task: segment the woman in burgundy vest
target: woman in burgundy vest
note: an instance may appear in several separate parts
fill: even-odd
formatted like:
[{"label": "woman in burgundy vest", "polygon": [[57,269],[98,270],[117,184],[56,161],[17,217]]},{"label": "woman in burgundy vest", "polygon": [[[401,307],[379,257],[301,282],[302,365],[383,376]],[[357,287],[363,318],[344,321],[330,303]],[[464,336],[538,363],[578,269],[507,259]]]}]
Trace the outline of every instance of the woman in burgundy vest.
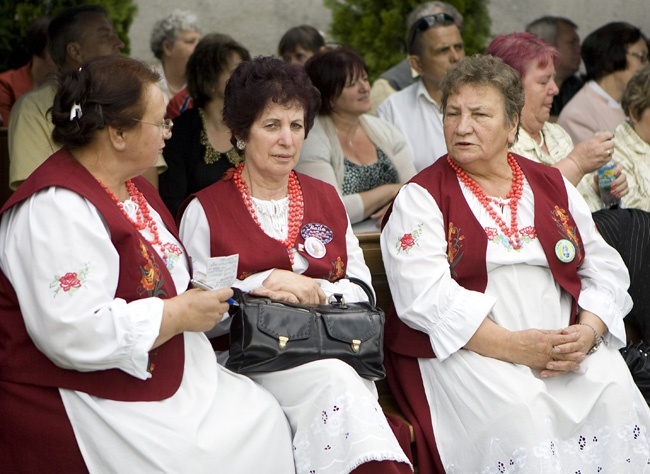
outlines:
[{"label": "woman in burgundy vest", "polygon": [[249,380],[225,370],[217,364],[210,344],[204,333],[222,319],[232,292],[229,288],[208,292],[188,289],[192,269],[173,220],[154,188],[139,175],[154,164],[171,132],[171,122],[164,120],[165,106],[157,75],[139,61],[117,56],[92,59],[80,69],[61,76],[52,111],[53,138],[64,147],[47,160],[16,191],[0,212],[0,462],[4,472],[59,472],[63,473],[110,472],[294,472],[289,425],[276,400]]},{"label": "woman in burgundy vest", "polygon": [[[224,120],[233,133],[233,143],[245,159],[224,179],[202,190],[186,205],[181,222],[181,234],[195,265],[196,274],[210,277],[226,258],[238,258],[231,276],[235,286],[258,295],[304,304],[322,303],[333,293],[341,293],[347,301],[368,300],[363,290],[345,277],[355,277],[370,283],[370,274],[338,193],[330,184],[293,171],[319,105],[319,96],[302,67],[278,59],[261,57],[239,65],[225,87]],[[373,382],[362,378],[347,363],[334,359],[324,359],[280,371],[250,375],[254,380],[268,390],[280,403],[292,427],[294,454],[297,473],[397,473],[412,472],[409,461],[392,432],[377,402],[377,393]],[[230,320],[218,324],[215,333],[227,333]]]},{"label": "woman in burgundy vest", "polygon": [[399,192],[381,235],[382,253],[395,306],[386,323],[386,361],[389,384],[406,416],[414,425],[420,472],[643,472],[650,454],[650,412],[617,349],[625,344],[623,318],[631,306],[628,273],[619,255],[598,235],[586,203],[557,170],[508,152],[516,138],[525,94],[517,73],[500,60],[488,55],[466,58],[450,69],[441,86],[444,133],[449,154],[418,174]]}]

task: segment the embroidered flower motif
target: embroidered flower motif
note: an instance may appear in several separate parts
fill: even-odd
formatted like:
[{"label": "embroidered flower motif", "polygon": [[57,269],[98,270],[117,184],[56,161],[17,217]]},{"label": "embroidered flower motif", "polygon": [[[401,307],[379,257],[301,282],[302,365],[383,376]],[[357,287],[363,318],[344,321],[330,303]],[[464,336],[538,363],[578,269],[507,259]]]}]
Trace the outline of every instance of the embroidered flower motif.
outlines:
[{"label": "embroidered flower motif", "polygon": [[465,235],[460,235],[460,229],[454,226],[453,222],[451,220],[448,225],[447,238],[447,257],[452,276],[458,276],[454,269],[454,268],[461,260],[464,254],[462,241],[465,239]]},{"label": "embroidered flower motif", "polygon": [[167,269],[171,272],[173,269],[175,264],[180,258],[183,252],[181,248],[177,245],[171,242],[168,242],[162,245],[163,255],[163,260]]},{"label": "embroidered flower motif", "polygon": [[414,246],[418,245],[418,241],[421,234],[422,230],[423,223],[419,223],[416,229],[409,233],[405,233],[401,238],[399,238],[396,244],[397,254],[401,253],[402,251],[408,253]]},{"label": "embroidered flower motif", "polygon": [[82,288],[83,283],[86,281],[88,272],[89,270],[87,262],[82,269],[76,272],[68,272],[61,276],[55,275],[53,280],[50,284],[50,286],[54,291],[55,296],[57,296],[61,290],[65,293],[72,295],[79,289]]},{"label": "embroidered flower motif", "polygon": [[330,281],[335,281],[340,279],[345,276],[345,265],[342,260],[340,256],[335,260],[337,261],[332,262],[332,268],[326,278]]},{"label": "embroidered flower motif", "polygon": [[139,292],[142,294],[146,292],[149,297],[162,295],[165,296],[167,295],[165,291],[161,289],[164,282],[159,269],[158,265],[155,261],[149,254],[146,247],[142,241],[140,241],[140,254],[146,261],[145,265],[140,267],[141,276]]},{"label": "embroidered flower motif", "polygon": [[564,238],[572,242],[575,246],[578,264],[580,264],[582,260],[582,256],[580,243],[580,239],[578,235],[576,226],[571,226],[569,222],[570,218],[568,212],[556,205],[551,212],[551,215],[555,222],[559,230],[559,234]]},{"label": "embroidered flower motif", "polygon": [[527,226],[521,229],[520,230],[520,234],[522,238],[527,237],[531,240],[533,240],[537,238],[537,236],[535,227],[531,226]]},{"label": "embroidered flower motif", "polygon": [[[491,227],[485,227],[484,230],[489,241],[503,247],[508,251],[515,250],[512,245],[512,243],[509,238],[500,233],[497,228]],[[531,225],[519,230],[520,234],[520,241],[522,245],[528,243],[537,238],[536,229]]]},{"label": "embroidered flower motif", "polygon": [[492,241],[498,235],[498,231],[496,228],[490,227],[485,227],[484,229],[488,240]]}]

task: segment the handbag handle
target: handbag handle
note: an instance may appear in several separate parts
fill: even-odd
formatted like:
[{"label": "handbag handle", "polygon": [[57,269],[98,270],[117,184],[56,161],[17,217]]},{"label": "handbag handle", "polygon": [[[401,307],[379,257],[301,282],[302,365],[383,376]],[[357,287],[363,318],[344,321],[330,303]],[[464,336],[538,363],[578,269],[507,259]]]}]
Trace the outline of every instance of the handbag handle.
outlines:
[{"label": "handbag handle", "polygon": [[361,287],[364,291],[368,297],[369,304],[374,307],[376,306],[376,301],[375,296],[372,290],[368,284],[364,281],[358,278],[354,277],[346,276],[346,277],[350,282],[355,284]]}]

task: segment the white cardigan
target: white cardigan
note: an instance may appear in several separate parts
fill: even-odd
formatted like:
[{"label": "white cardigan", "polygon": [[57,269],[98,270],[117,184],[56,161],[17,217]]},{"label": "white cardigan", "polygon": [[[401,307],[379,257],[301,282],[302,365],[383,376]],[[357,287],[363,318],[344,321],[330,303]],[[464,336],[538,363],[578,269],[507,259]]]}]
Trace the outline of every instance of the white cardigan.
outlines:
[{"label": "white cardigan", "polygon": [[[322,180],[334,186],[338,191],[342,195],[342,186],[344,179],[344,155],[338,139],[335,127],[330,117],[326,116],[319,116],[303,145],[299,162],[296,167],[297,171]],[[403,183],[409,180],[416,173],[405,138],[399,130],[388,122],[367,114],[360,116],[361,126],[372,142],[386,154],[396,168],[399,182]],[[363,221],[364,208],[362,199],[359,193],[342,196],[342,198],[352,224]]]}]

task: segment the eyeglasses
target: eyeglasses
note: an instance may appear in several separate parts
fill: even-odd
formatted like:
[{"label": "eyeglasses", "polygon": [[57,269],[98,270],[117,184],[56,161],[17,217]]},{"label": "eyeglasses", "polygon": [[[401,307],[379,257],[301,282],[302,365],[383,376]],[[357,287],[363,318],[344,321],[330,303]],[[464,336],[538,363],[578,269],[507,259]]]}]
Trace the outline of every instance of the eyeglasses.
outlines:
[{"label": "eyeglasses", "polygon": [[626,51],[626,54],[636,57],[640,62],[642,64],[647,64],[649,61],[648,53],[645,54],[643,53],[628,51]]},{"label": "eyeglasses", "polygon": [[162,133],[163,138],[167,139],[171,137],[173,125],[173,121],[170,119],[166,119],[162,122],[158,123],[145,121],[137,119],[132,119],[135,121],[148,124],[154,125],[160,128]]},{"label": "eyeglasses", "polygon": [[428,30],[436,25],[447,26],[455,23],[454,17],[447,13],[440,13],[424,16],[411,26],[407,40],[407,47],[409,52],[410,52],[414,41],[417,34]]}]

